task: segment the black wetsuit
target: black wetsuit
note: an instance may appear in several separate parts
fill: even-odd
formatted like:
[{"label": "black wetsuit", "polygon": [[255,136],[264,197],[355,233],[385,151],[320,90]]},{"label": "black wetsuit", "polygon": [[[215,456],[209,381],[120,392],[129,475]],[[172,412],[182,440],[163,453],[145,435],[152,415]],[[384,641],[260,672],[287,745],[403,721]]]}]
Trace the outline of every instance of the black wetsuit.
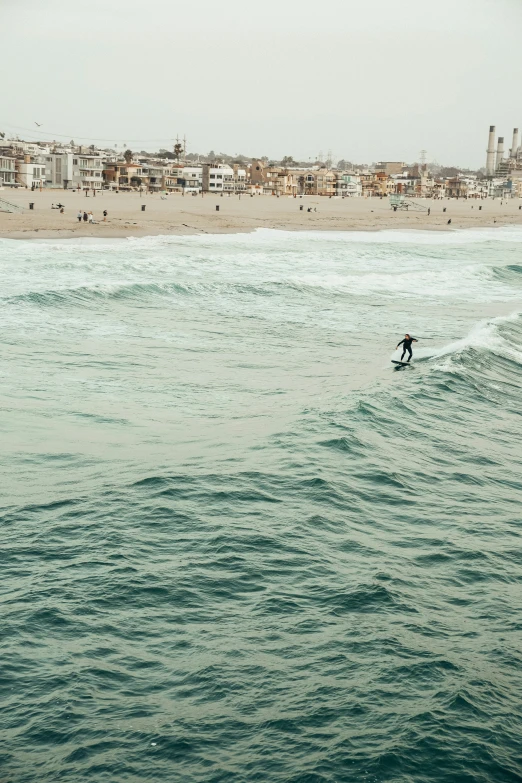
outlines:
[{"label": "black wetsuit", "polygon": [[405,338],[398,344],[397,349],[400,345],[404,346],[403,352],[401,356],[401,361],[402,361],[407,351],[409,353],[409,357],[407,361],[409,362],[412,357],[412,351],[411,346],[412,342],[416,341],[415,339],[410,337],[409,339]]}]

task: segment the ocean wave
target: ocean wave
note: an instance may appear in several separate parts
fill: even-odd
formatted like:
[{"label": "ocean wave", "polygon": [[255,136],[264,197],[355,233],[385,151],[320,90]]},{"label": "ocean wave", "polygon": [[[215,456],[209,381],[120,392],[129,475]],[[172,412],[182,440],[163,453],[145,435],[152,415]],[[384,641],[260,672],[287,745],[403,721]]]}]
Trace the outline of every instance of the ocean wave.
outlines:
[{"label": "ocean wave", "polygon": [[[476,324],[464,338],[436,348],[416,348],[415,353],[415,361],[438,360],[448,357],[458,358],[464,361],[469,354],[473,351],[476,356],[489,354],[507,359],[518,364],[522,364],[522,313],[516,312],[506,316],[501,316]],[[448,368],[453,365],[437,363],[432,365],[432,369],[439,369]]]},{"label": "ocean wave", "polygon": [[88,305],[93,302],[125,300],[135,300],[146,303],[149,298],[159,297],[180,296],[204,296],[210,293],[229,294],[253,294],[261,296],[270,295],[270,291],[259,286],[252,285],[213,283],[186,282],[127,282],[93,285],[51,290],[33,291],[9,297],[3,300],[8,304],[26,303],[46,307],[76,305]]},{"label": "ocean wave", "polygon": [[[520,306],[515,230],[473,233],[344,235],[257,233],[253,235],[136,240],[105,246],[0,245],[3,322],[0,392],[3,459],[2,646],[3,658],[0,762],[6,780],[75,783],[79,780],[239,781],[243,783],[359,780],[444,783],[469,779],[498,783],[516,778],[521,719],[520,581],[522,317],[491,317]],[[414,367],[397,374],[386,358],[405,328],[436,339],[414,345]]]},{"label": "ocean wave", "polygon": [[285,245],[296,245],[310,242],[320,244],[335,244],[342,243],[418,245],[444,246],[489,243],[522,243],[522,228],[518,226],[500,226],[496,228],[478,228],[443,231],[392,229],[372,231],[289,231],[277,229],[258,228],[251,232],[227,234],[183,235],[165,235],[141,237],[132,237],[120,241],[134,247],[177,246],[187,244],[204,244],[209,247],[224,246],[228,248],[257,243],[269,244],[274,243],[279,249]]}]

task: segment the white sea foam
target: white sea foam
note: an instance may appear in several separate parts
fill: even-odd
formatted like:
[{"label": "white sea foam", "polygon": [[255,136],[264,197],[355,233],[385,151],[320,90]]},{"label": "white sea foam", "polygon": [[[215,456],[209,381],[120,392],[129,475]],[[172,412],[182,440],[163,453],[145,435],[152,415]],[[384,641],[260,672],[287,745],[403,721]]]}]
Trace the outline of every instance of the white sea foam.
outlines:
[{"label": "white sea foam", "polygon": [[[504,337],[501,331],[502,325],[510,322],[514,323],[521,320],[521,312],[514,312],[508,315],[482,321],[474,325],[465,337],[442,346],[430,348],[420,348],[415,346],[414,355],[415,361],[438,360],[448,360],[461,354],[468,349],[472,348],[491,352],[522,364],[522,350]],[[450,361],[441,361],[433,364],[433,368],[447,370],[452,366]],[[392,358],[400,358],[400,350],[393,354]]]}]

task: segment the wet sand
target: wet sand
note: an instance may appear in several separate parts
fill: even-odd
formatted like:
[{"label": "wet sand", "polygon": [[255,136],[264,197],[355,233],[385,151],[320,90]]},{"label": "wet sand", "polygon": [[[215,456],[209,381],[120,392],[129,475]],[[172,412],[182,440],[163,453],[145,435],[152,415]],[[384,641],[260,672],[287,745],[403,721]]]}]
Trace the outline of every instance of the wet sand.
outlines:
[{"label": "wet sand", "polygon": [[[522,224],[522,200],[514,199],[501,203],[499,199],[490,199],[480,202],[450,199],[435,201],[424,199],[413,200],[423,209],[393,212],[387,198],[335,198],[306,196],[301,198],[266,196],[223,196],[207,194],[197,196],[174,194],[162,199],[159,194],[120,193],[101,191],[94,197],[71,191],[56,190],[39,192],[3,189],[0,198],[23,207],[23,212],[10,213],[0,212],[0,236],[12,239],[86,237],[113,238],[135,236],[174,234],[230,233],[248,232],[261,227],[286,230],[378,230],[386,229],[442,230]],[[93,212],[96,224],[77,222],[78,209]],[[65,207],[64,215],[51,207],[51,203],[62,203]],[[103,222],[103,209],[108,211],[107,221]],[[34,210],[29,210],[29,202],[34,202]],[[309,206],[318,212],[307,212]]]}]

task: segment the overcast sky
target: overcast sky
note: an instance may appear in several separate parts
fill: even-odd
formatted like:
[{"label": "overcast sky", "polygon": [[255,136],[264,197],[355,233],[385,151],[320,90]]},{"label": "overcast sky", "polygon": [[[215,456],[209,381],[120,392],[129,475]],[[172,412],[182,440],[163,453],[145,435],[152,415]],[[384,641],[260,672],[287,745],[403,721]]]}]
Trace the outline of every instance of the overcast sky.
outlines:
[{"label": "overcast sky", "polygon": [[428,150],[428,160],[473,167],[484,165],[488,128],[492,123],[510,146],[513,125],[522,125],[522,60],[520,42],[522,27],[522,0],[214,0],[0,0],[3,75],[0,130],[35,138],[61,138],[124,144],[135,150],[171,145],[176,134],[187,135],[188,151],[237,153],[278,158],[288,154],[305,161],[331,149],[335,157],[360,162],[383,160],[418,160],[420,149]]}]

